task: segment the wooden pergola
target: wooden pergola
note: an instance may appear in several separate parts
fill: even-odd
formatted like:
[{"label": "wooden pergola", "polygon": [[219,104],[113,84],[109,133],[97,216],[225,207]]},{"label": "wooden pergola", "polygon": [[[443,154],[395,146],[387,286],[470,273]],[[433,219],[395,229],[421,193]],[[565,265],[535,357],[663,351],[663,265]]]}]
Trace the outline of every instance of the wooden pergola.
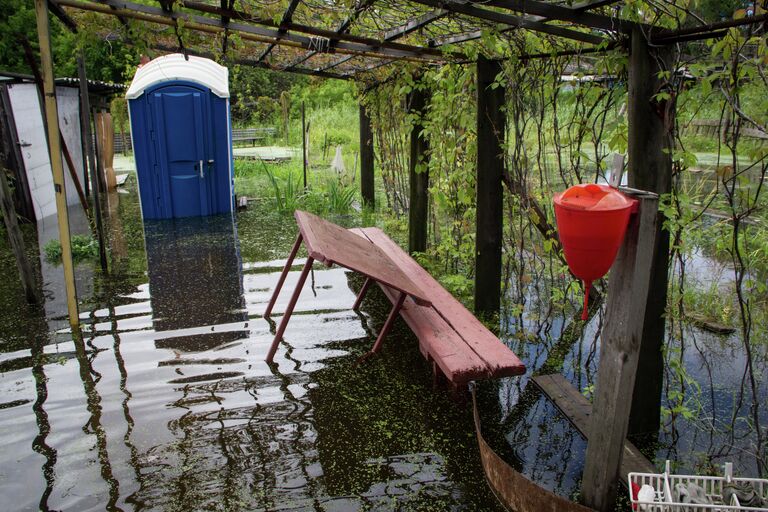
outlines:
[{"label": "wooden pergola", "polygon": [[[504,87],[490,87],[502,70],[502,61],[483,55],[471,62],[464,47],[490,30],[508,37],[523,29],[541,34],[551,42],[550,52],[519,56],[521,62],[534,58],[625,50],[629,56],[628,111],[628,162],[630,187],[663,195],[671,191],[674,98],[661,103],[654,98],[662,85],[659,72],[668,70],[672,49],[677,43],[723,36],[731,26],[766,22],[766,15],[675,30],[663,29],[620,17],[621,0],[586,0],[572,5],[536,0],[356,0],[344,3],[315,0],[158,0],[157,6],[125,0],[35,0],[45,85],[50,150],[60,216],[61,235],[68,288],[74,297],[71,260],[68,265],[68,234],[57,121],[48,32],[48,10],[73,31],[79,29],[72,13],[84,11],[116,17],[125,30],[123,39],[130,44],[138,36],[131,28],[131,20],[141,21],[154,32],[150,49],[210,57],[233,63],[326,78],[360,81],[366,87],[376,87],[398,64],[411,63],[420,66],[437,66],[451,62],[477,66],[477,199],[475,306],[477,312],[499,312],[501,290],[504,147],[505,136]],[[661,374],[669,237],[659,221],[646,301],[645,316],[635,333],[640,340],[637,374]],[[416,164],[427,157],[428,142],[418,124],[411,131],[410,168],[409,251],[424,251],[427,239],[428,173],[417,171]],[[583,491],[586,502],[601,511],[612,507],[616,491],[617,461],[605,462],[606,453],[588,452]],[[374,204],[374,158],[370,118],[360,105],[361,194],[365,203]],[[642,400],[659,401],[661,381],[657,390],[634,391],[632,410],[649,410]],[[627,423],[618,420],[616,430],[606,434],[609,446],[620,446],[627,434]],[[431,99],[425,90],[413,91],[409,104],[416,112],[425,109]],[[631,415],[627,404],[614,414],[625,419]],[[643,429],[642,419],[632,418],[629,429]],[[74,328],[77,323],[76,300],[69,316]],[[630,394],[634,383],[634,371],[629,384]],[[589,465],[590,457],[601,463]]]},{"label": "wooden pergola", "polygon": [[[467,62],[460,45],[480,38],[483,30],[495,30],[504,33],[522,29],[544,34],[564,45],[563,51],[583,53],[607,50],[618,45],[628,48],[632,30],[641,31],[650,45],[668,45],[678,42],[722,36],[727,27],[764,21],[762,16],[678,30],[663,29],[617,17],[621,0],[592,0],[570,6],[534,0],[357,0],[349,6],[315,0],[178,0],[158,0],[156,6],[124,0],[48,0],[49,9],[71,30],[77,30],[77,25],[69,12],[88,11],[114,16],[128,29],[130,19],[156,24],[153,37],[166,42],[152,45],[158,50],[226,58],[235,63],[328,78],[369,81],[374,70],[378,78],[388,66],[404,61],[430,65],[451,61]],[[129,30],[124,37],[129,44],[132,37]],[[233,45],[231,35],[237,35],[240,40]]]}]

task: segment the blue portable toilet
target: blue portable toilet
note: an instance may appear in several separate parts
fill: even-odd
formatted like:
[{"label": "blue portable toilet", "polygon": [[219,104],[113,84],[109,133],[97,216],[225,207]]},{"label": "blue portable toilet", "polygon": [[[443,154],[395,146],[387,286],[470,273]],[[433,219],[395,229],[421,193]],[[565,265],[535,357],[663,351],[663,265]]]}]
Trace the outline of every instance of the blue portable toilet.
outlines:
[{"label": "blue portable toilet", "polygon": [[228,80],[228,69],[211,60],[192,56],[187,59],[181,54],[171,54],[153,60],[138,69],[126,95],[128,101],[131,129],[143,219],[156,219],[210,215],[232,211],[234,203],[234,182]]}]

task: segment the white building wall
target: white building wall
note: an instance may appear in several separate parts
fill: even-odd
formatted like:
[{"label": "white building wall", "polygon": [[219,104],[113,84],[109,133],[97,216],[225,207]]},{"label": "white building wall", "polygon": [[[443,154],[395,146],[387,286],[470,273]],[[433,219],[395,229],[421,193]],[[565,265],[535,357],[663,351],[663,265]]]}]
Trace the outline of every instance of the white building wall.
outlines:
[{"label": "white building wall", "polygon": [[[30,187],[30,192],[37,220],[56,214],[55,195],[47,142],[36,86],[30,83],[8,85],[8,89],[22,156]],[[75,167],[74,171],[82,182],[83,174],[79,116],[79,95],[77,89],[68,87],[56,87],[60,129],[63,134]],[[67,202],[70,206],[80,202],[66,162],[62,153],[64,168]]]}]

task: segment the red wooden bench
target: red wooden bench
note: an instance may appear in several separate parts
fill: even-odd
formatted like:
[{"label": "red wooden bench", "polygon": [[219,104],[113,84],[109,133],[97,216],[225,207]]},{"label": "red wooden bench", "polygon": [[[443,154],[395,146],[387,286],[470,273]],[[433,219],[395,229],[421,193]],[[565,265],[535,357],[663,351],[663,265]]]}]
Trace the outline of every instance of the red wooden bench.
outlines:
[{"label": "red wooden bench", "polygon": [[[425,292],[431,301],[431,305],[420,305],[410,298],[406,298],[399,313],[417,337],[422,354],[433,364],[433,368],[444,376],[454,385],[463,386],[473,380],[490,379],[524,374],[526,368],[513,351],[505,345],[453,296],[446,290],[424,269],[381,230],[377,228],[358,228],[351,230],[364,237],[383,250],[407,276]],[[393,304],[397,299],[397,293],[386,285],[379,283],[380,287]]]},{"label": "red wooden bench", "polygon": [[442,375],[457,388],[466,385],[469,381],[519,375],[525,372],[525,367],[516,355],[494,335],[469,311],[396,244],[377,228],[356,228],[349,231],[306,212],[295,212],[300,232],[263,316],[269,317],[301,243],[306,245],[309,256],[277,331],[266,359],[271,362],[313,262],[317,260],[329,266],[336,264],[364,274],[367,278],[353,306],[354,310],[359,307],[372,283],[376,281],[393,304],[393,307],[370,353],[378,351],[396,316],[400,314],[418,338],[420,349],[425,358],[432,363],[435,373]]}]

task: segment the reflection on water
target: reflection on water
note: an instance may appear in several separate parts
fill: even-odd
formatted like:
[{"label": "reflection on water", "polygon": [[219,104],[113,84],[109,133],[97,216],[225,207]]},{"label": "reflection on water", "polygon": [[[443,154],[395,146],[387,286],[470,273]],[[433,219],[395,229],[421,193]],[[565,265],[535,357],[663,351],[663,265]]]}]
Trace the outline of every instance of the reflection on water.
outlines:
[{"label": "reflection on water", "polygon": [[[261,316],[295,236],[293,221],[257,205],[233,218],[179,219],[141,226],[135,192],[110,203],[111,239],[120,241],[111,254],[113,274],[104,278],[97,270],[82,297],[83,338],[59,332],[65,310],[55,313],[8,300],[16,291],[3,293],[0,339],[0,495],[9,510],[452,510],[499,510],[483,479],[469,409],[433,390],[431,374],[408,328],[398,321],[379,356],[360,366],[355,362],[370,346],[390,307],[378,289],[371,292],[360,315],[350,309],[362,279],[341,269],[315,268],[288,327],[273,370],[263,362],[275,328]],[[502,321],[505,340],[529,366],[526,376],[482,384],[479,395],[484,434],[503,457],[528,476],[566,497],[577,494],[585,447],[583,439],[529,381],[534,373],[562,373],[582,391],[590,392],[598,362],[601,313],[584,327],[538,298],[550,293],[539,279],[509,284],[511,303],[525,306]],[[754,475],[751,425],[739,419],[750,409],[750,400],[738,393],[745,363],[737,338],[722,338],[687,327],[682,341],[672,340],[667,358],[664,406],[672,409],[681,394],[695,416],[667,416],[651,455],[679,460],[683,471],[694,471],[733,459],[740,474]],[[275,308],[276,316],[284,309],[304,261],[298,258]],[[13,282],[13,261],[0,269],[4,282]],[[691,381],[681,383],[675,361],[686,368]],[[756,369],[765,372],[765,354],[759,354]],[[761,396],[766,397],[768,382],[761,380]]]},{"label": "reflection on water", "polygon": [[[549,289],[540,281],[510,281],[510,302],[524,306],[502,319],[502,330],[509,346],[519,355],[528,368],[528,373],[520,379],[503,379],[497,383],[483,385],[481,396],[483,429],[496,450],[520,471],[541,485],[563,496],[577,496],[587,444],[573,426],[529,380],[535,374],[561,373],[577,388],[589,396],[595,383],[600,354],[599,331],[604,318],[601,310],[583,327],[576,317],[570,318],[561,311],[547,306]],[[723,337],[691,326],[668,322],[661,431],[655,438],[635,440],[660,470],[666,458],[674,461],[674,470],[680,473],[721,474],[724,462],[733,462],[736,474],[758,477],[756,440],[758,436],[750,418],[751,407],[757,407],[762,426],[768,421],[764,398],[768,395],[768,380],[759,378],[759,401],[755,404],[743,384],[748,377],[747,361],[738,333]],[[706,287],[732,276],[732,270],[696,251],[691,255],[687,271]],[[758,375],[764,374],[768,357],[765,345],[753,347],[753,366]]]},{"label": "reflection on water", "polygon": [[[247,320],[243,292],[242,266],[234,218],[218,215],[211,217],[197,217],[159,221],[147,221],[145,225],[145,237],[153,326],[156,331],[178,331],[156,341],[157,348],[170,348],[177,353],[205,351],[247,337],[247,330],[215,330],[215,325],[241,323]],[[210,332],[185,333],[184,329],[205,327],[210,326]]]},{"label": "reflection on water", "polygon": [[[61,326],[58,318],[23,312],[27,342],[0,354],[0,493],[8,510],[499,510],[483,480],[468,410],[432,389],[431,374],[406,326],[397,324],[380,356],[359,367],[356,359],[368,349],[390,306],[381,293],[372,291],[361,315],[350,309],[362,281],[341,269],[316,268],[299,302],[276,358],[275,370],[263,362],[275,328],[261,316],[280,271],[292,239],[292,219],[283,218],[284,225],[263,221],[271,213],[255,210],[238,215],[237,230],[232,218],[188,219],[147,224],[145,236],[128,219],[111,229],[119,228],[121,249],[111,255],[114,275],[95,280],[93,297],[82,296],[83,336],[47,334]],[[262,261],[241,258],[243,232],[254,232],[259,224],[261,248],[248,239],[249,252],[266,255]],[[300,272],[290,272],[285,289],[290,291]],[[278,316],[289,298],[286,292],[274,308]],[[112,210],[136,214],[131,203]]]}]

